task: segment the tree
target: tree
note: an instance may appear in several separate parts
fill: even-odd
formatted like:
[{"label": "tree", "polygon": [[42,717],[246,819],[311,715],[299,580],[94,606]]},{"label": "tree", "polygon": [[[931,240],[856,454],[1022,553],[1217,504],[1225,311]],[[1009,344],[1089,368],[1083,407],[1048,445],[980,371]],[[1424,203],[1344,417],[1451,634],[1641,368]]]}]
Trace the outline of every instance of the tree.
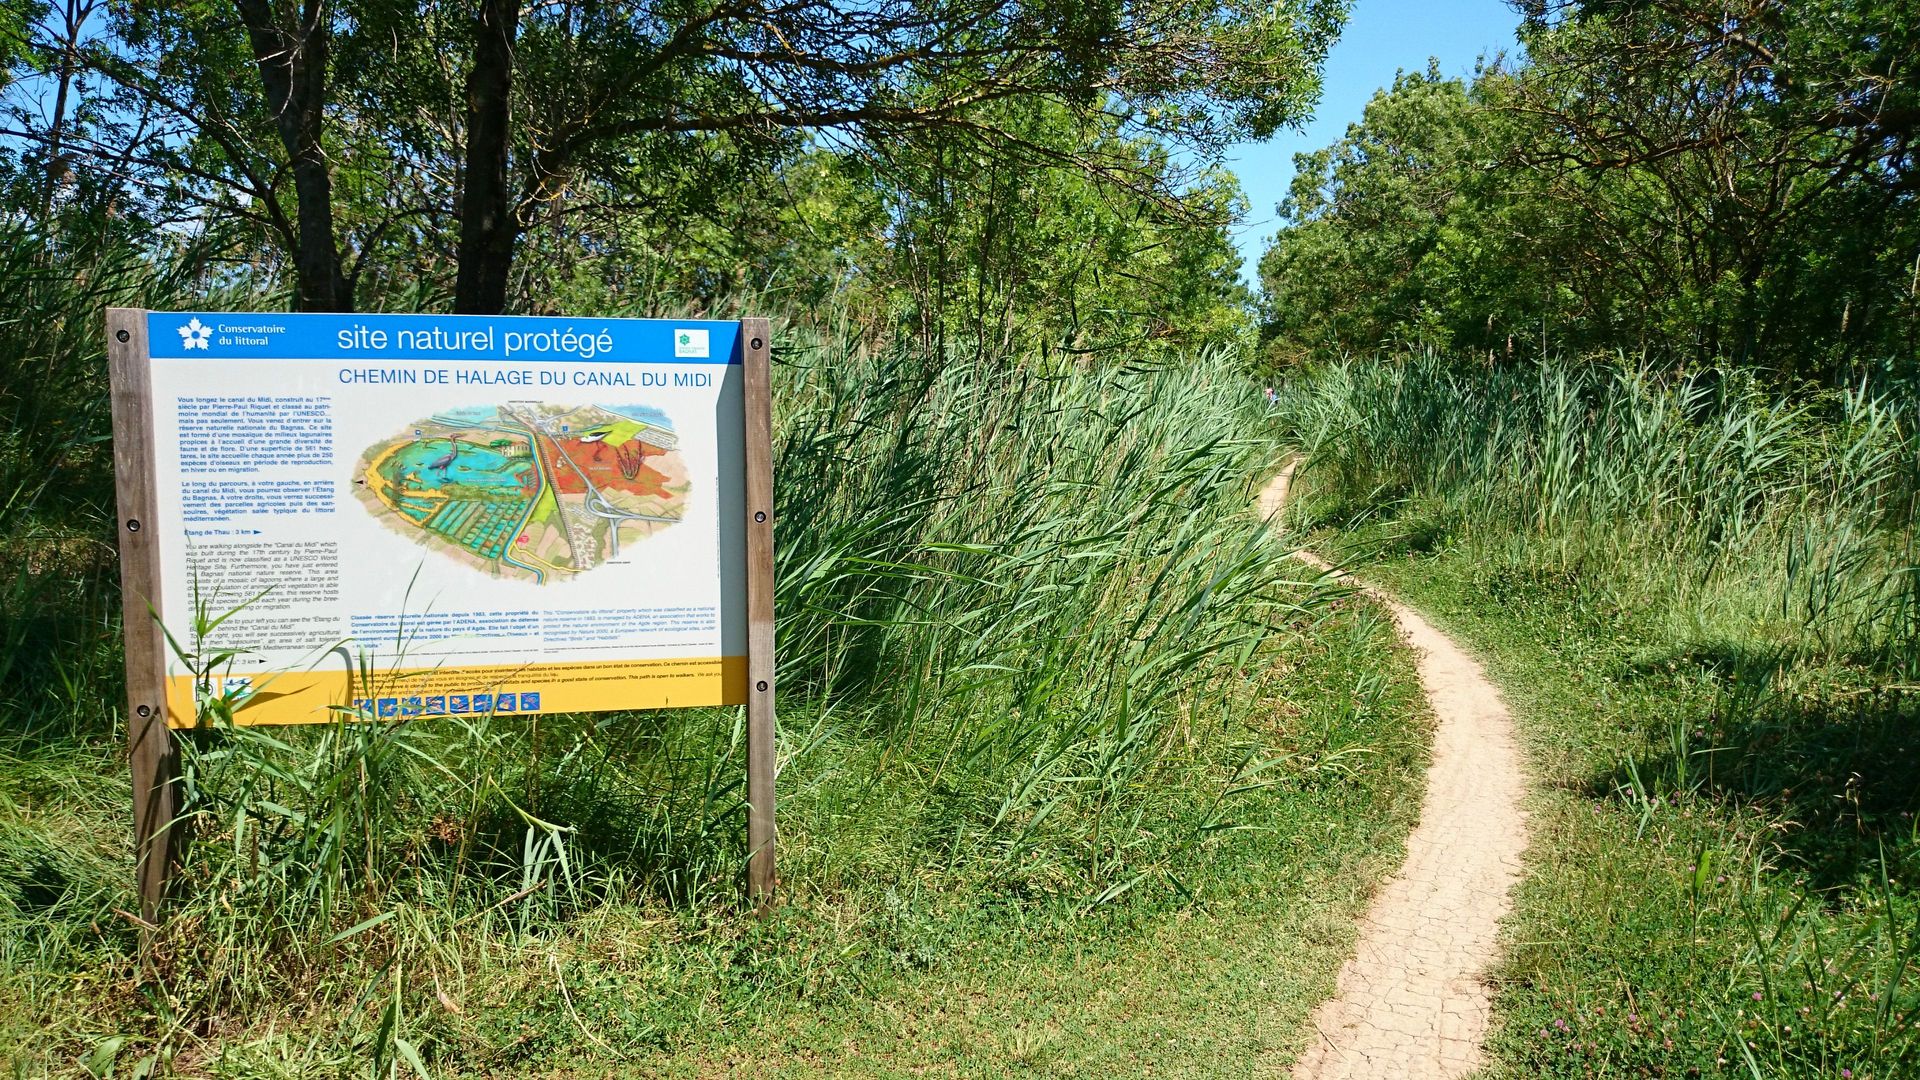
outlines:
[{"label": "tree", "polygon": [[[1672,286],[1667,297],[1647,296],[1649,310],[1675,316],[1655,331],[1684,336],[1693,355],[1759,361],[1792,375],[1815,374],[1821,365],[1887,345],[1903,306],[1886,259],[1867,255],[1873,249],[1910,264],[1920,109],[1920,14],[1909,4],[1879,0],[1746,0],[1709,4],[1693,0],[1584,0],[1528,6],[1523,36],[1531,62],[1502,105],[1537,127],[1517,162],[1546,179],[1557,197],[1613,220],[1605,232],[1616,240],[1637,233],[1641,242],[1620,246],[1654,281]],[[1841,249],[1866,258],[1832,259]]]},{"label": "tree", "polygon": [[1784,378],[1850,379],[1863,362],[1915,362],[1920,219],[1913,141],[1920,97],[1920,13],[1882,0],[1735,0],[1593,0],[1530,10],[1522,30],[1526,62],[1488,67],[1467,83],[1427,76],[1400,78],[1334,148],[1300,158],[1301,174],[1283,211],[1288,221],[1262,263],[1265,338],[1279,357],[1406,344],[1491,353],[1630,351],[1680,364],[1732,362],[1761,366]]},{"label": "tree", "polygon": [[[983,155],[930,129],[878,153],[814,146],[773,166],[760,186],[728,186],[716,203],[664,222],[616,212],[577,215],[565,231],[545,230],[527,238],[522,287],[559,311],[636,296],[664,309],[733,312],[742,301],[832,322],[843,332],[885,340],[900,331],[912,336],[930,362],[963,349],[984,357],[1057,355],[1084,362],[1111,356],[1128,360],[1239,340],[1251,326],[1229,226],[1245,208],[1232,175],[1217,171],[1178,191],[1179,205],[1039,160]],[[994,122],[1019,129],[1025,139],[1070,150],[1116,137],[1083,130],[1059,107],[1032,101],[1003,103]],[[1103,146],[1102,155],[1134,154],[1140,170],[1170,170],[1167,151],[1150,140],[1133,140],[1131,147]]]},{"label": "tree", "polygon": [[1227,226],[1244,213],[1244,200],[1232,175],[1217,170],[1193,178],[1168,204],[1175,169],[1165,148],[1150,140],[1124,138],[1110,119],[1097,117],[1091,129],[1070,112],[1047,101],[1016,101],[995,106],[993,122],[1030,145],[1080,149],[1148,181],[1143,185],[1105,183],[1078,170],[1051,168],[1046,160],[979,153],[969,141],[948,139],[939,131],[892,149],[881,173],[889,209],[891,268],[886,277],[900,283],[900,306],[929,356],[939,356],[953,343],[994,355],[1062,352],[1083,357],[1114,353],[1134,357],[1170,345],[1188,347],[1236,341],[1246,323],[1246,299]]},{"label": "tree", "polygon": [[409,251],[453,256],[455,310],[498,311],[508,302],[514,257],[526,235],[596,207],[671,207],[747,167],[771,168],[810,137],[845,146],[883,148],[932,129],[973,153],[1022,156],[1165,197],[1182,184],[1179,170],[1142,169],[1137,156],[1035,142],[996,120],[1000,103],[1043,100],[1089,123],[1102,115],[1122,133],[1174,141],[1203,163],[1236,137],[1265,134],[1301,116],[1317,91],[1317,69],[1344,18],[1345,0],[1145,0],[887,0],[847,4],[838,0],[562,0],[524,7],[506,0],[482,0],[471,7],[383,0],[135,1],[86,58],[118,87],[114,113],[162,115],[167,122],[136,131],[138,148],[91,145],[96,162],[119,152],[170,182],[154,199],[248,219],[288,255],[298,308],[349,308],[364,273]]},{"label": "tree", "polygon": [[1497,67],[1483,71],[1473,85],[1441,75],[1432,63],[1424,72],[1398,73],[1391,87],[1378,92],[1338,144],[1296,156],[1296,175],[1279,212],[1285,224],[1261,259],[1262,335],[1276,359],[1386,347],[1484,348],[1529,322],[1542,299],[1534,291],[1539,275],[1515,274],[1504,258],[1517,245],[1509,178],[1493,174],[1516,134],[1484,101],[1488,89],[1506,77]]}]

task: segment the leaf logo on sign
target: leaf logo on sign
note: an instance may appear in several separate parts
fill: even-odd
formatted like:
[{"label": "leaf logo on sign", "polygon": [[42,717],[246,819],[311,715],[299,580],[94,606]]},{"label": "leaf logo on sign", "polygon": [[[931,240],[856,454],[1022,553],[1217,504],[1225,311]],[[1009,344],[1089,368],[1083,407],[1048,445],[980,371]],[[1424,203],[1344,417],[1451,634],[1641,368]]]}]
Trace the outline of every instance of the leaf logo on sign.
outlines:
[{"label": "leaf logo on sign", "polygon": [[183,349],[208,349],[212,329],[201,323],[198,318],[194,317],[186,324],[177,329],[183,341]]},{"label": "leaf logo on sign", "polygon": [[675,330],[674,345],[675,358],[707,358],[710,354],[710,344],[708,331],[704,329],[694,329],[684,328]]}]

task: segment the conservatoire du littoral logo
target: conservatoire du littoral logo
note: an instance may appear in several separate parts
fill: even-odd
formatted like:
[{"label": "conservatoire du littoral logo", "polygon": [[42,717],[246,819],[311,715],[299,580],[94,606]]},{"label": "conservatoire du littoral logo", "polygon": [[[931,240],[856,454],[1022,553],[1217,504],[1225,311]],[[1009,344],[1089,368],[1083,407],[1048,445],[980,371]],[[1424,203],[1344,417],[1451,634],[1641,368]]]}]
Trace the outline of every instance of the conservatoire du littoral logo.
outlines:
[{"label": "conservatoire du littoral logo", "polygon": [[179,327],[178,331],[183,340],[183,349],[209,349],[208,343],[212,332],[211,328],[201,323],[198,318],[194,317],[186,324]]}]

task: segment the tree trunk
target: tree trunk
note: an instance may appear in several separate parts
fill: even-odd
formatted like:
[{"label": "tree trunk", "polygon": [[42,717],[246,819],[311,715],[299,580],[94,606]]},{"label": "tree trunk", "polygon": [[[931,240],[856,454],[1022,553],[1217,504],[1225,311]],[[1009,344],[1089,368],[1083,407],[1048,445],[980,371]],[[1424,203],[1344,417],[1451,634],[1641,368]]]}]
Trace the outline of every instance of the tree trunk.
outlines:
[{"label": "tree trunk", "polygon": [[45,186],[41,206],[41,221],[50,223],[57,190],[65,179],[67,171],[63,156],[63,144],[70,94],[78,70],[79,42],[85,20],[92,15],[91,7],[83,11],[76,0],[69,0],[66,6],[60,59],[56,65],[57,86],[46,143]]},{"label": "tree trunk", "polygon": [[331,175],[322,142],[329,41],[326,0],[307,0],[296,28],[279,26],[270,0],[235,0],[266,92],[266,102],[288,157],[294,179],[296,210],[294,310],[304,311],[349,311],[352,306],[335,240],[331,200]]},{"label": "tree trunk", "polygon": [[506,304],[509,275],[519,230],[517,212],[508,185],[507,166],[511,148],[510,99],[519,7],[517,0],[482,0],[478,15],[474,58],[467,82],[467,144],[454,310],[462,314],[498,314]]}]

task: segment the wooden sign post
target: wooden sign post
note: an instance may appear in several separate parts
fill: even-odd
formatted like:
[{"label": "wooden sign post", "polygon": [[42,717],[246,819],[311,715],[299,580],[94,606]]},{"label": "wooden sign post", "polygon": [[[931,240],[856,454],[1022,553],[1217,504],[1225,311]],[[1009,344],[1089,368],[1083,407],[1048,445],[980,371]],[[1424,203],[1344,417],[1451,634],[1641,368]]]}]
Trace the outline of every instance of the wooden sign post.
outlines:
[{"label": "wooden sign post", "polygon": [[152,923],[158,916],[174,861],[173,824],[179,813],[178,749],[168,722],[165,687],[168,649],[157,618],[161,575],[155,534],[152,395],[148,376],[146,319],[143,311],[109,308],[107,322],[125,650],[128,702],[127,717],[134,818],[136,877],[141,917]]},{"label": "wooden sign post", "polygon": [[[762,910],[776,890],[774,572],[769,322],[402,315],[274,315],[107,311],[140,917],[160,920],[181,833],[176,729],[195,727],[208,694],[230,707],[235,724],[404,723],[436,717],[741,705],[747,709],[747,899]],[[196,607],[240,602],[206,651],[244,650],[220,671],[194,671],[167,643],[189,641]],[[328,658],[359,650],[358,671],[377,665],[377,686]]]},{"label": "wooden sign post", "polygon": [[745,414],[748,656],[747,753],[748,840],[747,891],[750,903],[763,910],[772,904],[777,880],[775,861],[775,638],[771,399],[770,370],[771,322],[763,317],[742,320]]}]

